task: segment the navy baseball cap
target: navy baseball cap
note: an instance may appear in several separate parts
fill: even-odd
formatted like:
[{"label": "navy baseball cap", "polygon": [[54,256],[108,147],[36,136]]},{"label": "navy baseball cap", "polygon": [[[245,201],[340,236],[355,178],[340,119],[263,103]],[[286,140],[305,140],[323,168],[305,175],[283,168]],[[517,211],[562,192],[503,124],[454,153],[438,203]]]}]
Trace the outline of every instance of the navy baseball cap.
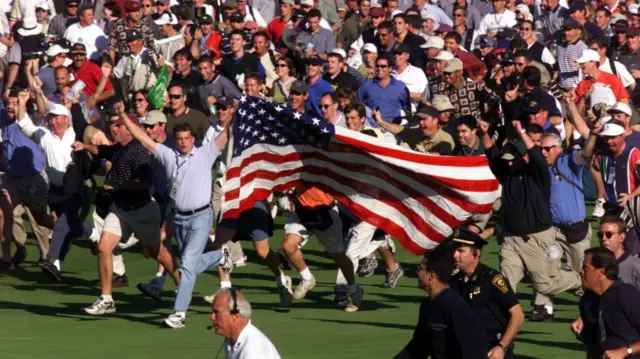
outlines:
[{"label": "navy baseball cap", "polygon": [[143,37],[141,33],[134,29],[130,29],[132,30],[128,30],[126,34],[126,38],[127,42],[131,42],[133,41],[142,39]]}]

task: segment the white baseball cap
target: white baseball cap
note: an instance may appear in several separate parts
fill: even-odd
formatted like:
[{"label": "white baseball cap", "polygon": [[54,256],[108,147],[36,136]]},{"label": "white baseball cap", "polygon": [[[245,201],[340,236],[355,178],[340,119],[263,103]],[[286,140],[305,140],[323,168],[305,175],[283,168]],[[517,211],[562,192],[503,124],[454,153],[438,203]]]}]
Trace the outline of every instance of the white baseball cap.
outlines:
[{"label": "white baseball cap", "polygon": [[178,24],[178,21],[176,16],[169,12],[165,12],[157,19],[153,22],[157,25],[174,25]]},{"label": "white baseball cap", "polygon": [[347,55],[344,49],[340,48],[336,48],[332,50],[331,53],[340,55],[341,56],[345,59],[347,58]]},{"label": "white baseball cap", "polygon": [[52,104],[50,103],[47,110],[46,115],[59,115],[70,116],[70,114],[68,110],[64,105],[58,104]]},{"label": "white baseball cap", "polygon": [[441,50],[433,59],[435,60],[442,61],[449,61],[454,59],[454,55],[450,52],[445,50]]},{"label": "white baseball cap", "polygon": [[42,9],[48,11],[52,10],[51,9],[49,2],[45,0],[38,0],[40,1],[36,2],[35,8],[38,9]]},{"label": "white baseball cap", "polygon": [[606,122],[608,123],[604,124],[602,132],[601,131],[600,136],[618,136],[624,134],[625,130],[624,127],[616,123],[610,122]]},{"label": "white baseball cap", "polygon": [[377,53],[377,47],[372,43],[367,43],[363,45],[362,52],[367,51],[373,53]]},{"label": "white baseball cap", "polygon": [[638,15],[638,10],[640,10],[640,5],[638,4],[631,4],[629,5],[628,6],[628,12],[635,15]]},{"label": "white baseball cap", "polygon": [[425,49],[432,48],[436,48],[442,50],[444,46],[444,41],[441,37],[437,36],[431,36],[424,44],[420,46],[421,48]]},{"label": "white baseball cap", "polygon": [[303,5],[310,6],[314,6],[314,1],[312,0],[301,0],[300,3],[301,7]]},{"label": "white baseball cap", "polygon": [[47,49],[46,54],[49,57],[54,57],[60,54],[66,54],[70,51],[67,49],[65,49],[61,46],[57,44],[56,44],[52,46],[51,46]]},{"label": "white baseball cap", "polygon": [[434,14],[430,13],[423,13],[422,16],[422,20],[432,20],[437,23],[438,22],[436,16]]},{"label": "white baseball cap", "polygon": [[449,97],[442,95],[435,95],[432,100],[431,103],[434,108],[441,112],[455,110],[455,108],[452,104],[449,98]]},{"label": "white baseball cap", "polygon": [[591,49],[587,49],[583,50],[582,54],[576,61],[580,64],[581,64],[592,61],[598,62],[600,61],[600,57],[596,51]]},{"label": "white baseball cap", "polygon": [[598,104],[604,104],[608,107],[612,107],[616,102],[615,94],[613,92],[611,88],[603,84],[599,83],[593,84],[591,93],[589,98],[592,107]]},{"label": "white baseball cap", "polygon": [[628,116],[632,116],[632,112],[630,107],[627,103],[618,102],[614,104],[614,106],[607,110],[607,114],[608,113],[618,112],[623,113]]},{"label": "white baseball cap", "polygon": [[516,12],[520,12],[522,14],[526,13],[530,13],[530,11],[529,7],[525,4],[520,4],[516,6],[515,10]]},{"label": "white baseball cap", "polygon": [[600,120],[602,124],[603,125],[612,120],[612,117],[607,115],[608,116],[603,116]]}]

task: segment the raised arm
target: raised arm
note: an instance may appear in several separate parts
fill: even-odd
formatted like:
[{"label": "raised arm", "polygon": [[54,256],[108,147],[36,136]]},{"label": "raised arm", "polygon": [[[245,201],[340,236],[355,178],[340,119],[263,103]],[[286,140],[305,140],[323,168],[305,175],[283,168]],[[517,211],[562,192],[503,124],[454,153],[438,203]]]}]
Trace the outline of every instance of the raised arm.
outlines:
[{"label": "raised arm", "polygon": [[373,109],[373,116],[376,122],[376,124],[394,135],[398,134],[404,130],[404,127],[400,125],[394,123],[388,122],[383,119],[379,110]]},{"label": "raised arm", "polygon": [[[571,91],[564,94],[563,98],[568,107],[571,114],[575,128],[580,134],[585,139],[589,138],[590,130],[580,112],[575,102],[575,94]],[[571,136],[567,133],[567,137]]]},{"label": "raised arm", "polygon": [[31,119],[26,110],[26,105],[28,101],[30,95],[28,90],[23,90],[18,95],[18,105],[19,103],[18,113],[17,117],[18,121],[17,123],[23,133],[27,136],[31,138],[37,143],[39,143],[46,133],[45,133],[44,129],[38,127],[34,125]]},{"label": "raised arm", "polygon": [[[104,62],[101,67],[102,72],[102,76],[93,94],[86,102],[87,109],[91,110],[95,107],[98,102],[100,102],[103,97],[103,93],[112,71],[112,66],[108,62]],[[106,93],[106,95],[110,95],[106,98],[113,96],[113,94]],[[115,93],[113,89],[110,91]]]},{"label": "raised arm", "polygon": [[114,107],[118,114],[122,119],[125,125],[134,138],[140,142],[152,155],[156,156],[156,147],[158,144],[150,138],[140,126],[132,121],[128,116],[126,112],[124,104],[121,102],[117,102]]}]

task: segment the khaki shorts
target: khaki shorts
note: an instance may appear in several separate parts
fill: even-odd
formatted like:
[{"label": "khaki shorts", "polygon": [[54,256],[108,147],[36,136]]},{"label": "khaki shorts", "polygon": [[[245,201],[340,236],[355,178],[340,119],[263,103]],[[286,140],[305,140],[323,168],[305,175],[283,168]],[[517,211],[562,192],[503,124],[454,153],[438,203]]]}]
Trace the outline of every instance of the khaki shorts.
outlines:
[{"label": "khaki shorts", "polygon": [[109,212],[104,221],[103,231],[111,233],[121,237],[121,242],[127,242],[133,233],[144,246],[157,246],[160,242],[160,232],[161,220],[159,204],[152,200],[146,205],[140,208],[129,211],[124,211],[114,204],[111,205]]},{"label": "khaki shorts", "polygon": [[294,211],[289,215],[288,222],[285,226],[285,234],[294,234],[303,238],[303,243],[307,241],[312,234],[315,234],[319,242],[325,249],[329,253],[345,253],[345,242],[342,231],[342,222],[336,205],[333,208],[329,210],[332,223],[327,229],[323,230],[308,228],[301,222],[299,217]]}]

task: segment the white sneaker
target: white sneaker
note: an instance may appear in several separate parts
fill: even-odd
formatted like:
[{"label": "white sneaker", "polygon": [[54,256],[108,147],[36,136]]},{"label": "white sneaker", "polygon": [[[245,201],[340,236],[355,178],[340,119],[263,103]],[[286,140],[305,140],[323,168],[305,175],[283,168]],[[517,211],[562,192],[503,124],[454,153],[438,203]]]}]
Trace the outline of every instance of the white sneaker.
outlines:
[{"label": "white sneaker", "polygon": [[221,266],[224,272],[227,273],[231,273],[233,270],[234,266],[234,262],[232,261],[227,248],[223,248],[222,250],[225,261],[225,263]]},{"label": "white sneaker", "polygon": [[100,239],[100,232],[99,232],[94,228],[92,228],[92,231],[89,237],[89,238],[91,242],[98,243]]},{"label": "white sneaker", "polygon": [[316,283],[316,281],[314,277],[313,277],[309,280],[304,280],[303,278],[295,289],[293,293],[293,298],[297,300],[300,299],[304,298],[308,292],[309,291],[315,287]]},{"label": "white sneaker", "polygon": [[235,268],[236,267],[243,267],[247,265],[248,264],[247,257],[243,255],[242,257],[237,260],[233,262]]},{"label": "white sneaker", "polygon": [[606,201],[604,198],[598,198],[595,202],[594,208],[593,209],[592,216],[596,218],[600,218],[604,216],[605,212],[604,205]]},{"label": "white sneaker", "polygon": [[164,321],[165,324],[170,327],[175,329],[184,328],[185,326],[185,321],[186,317],[185,313],[180,311],[177,311],[167,317]]},{"label": "white sneaker", "polygon": [[91,315],[100,316],[106,314],[111,314],[116,312],[116,309],[114,301],[105,301],[101,295],[90,307],[85,308],[85,312]]},{"label": "white sneaker", "polygon": [[160,288],[153,280],[151,282],[147,283],[139,283],[137,286],[138,290],[157,301],[161,301],[162,300],[161,296],[162,290],[161,286]]}]

